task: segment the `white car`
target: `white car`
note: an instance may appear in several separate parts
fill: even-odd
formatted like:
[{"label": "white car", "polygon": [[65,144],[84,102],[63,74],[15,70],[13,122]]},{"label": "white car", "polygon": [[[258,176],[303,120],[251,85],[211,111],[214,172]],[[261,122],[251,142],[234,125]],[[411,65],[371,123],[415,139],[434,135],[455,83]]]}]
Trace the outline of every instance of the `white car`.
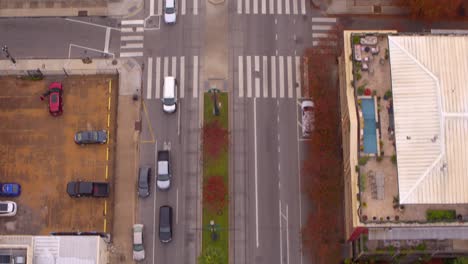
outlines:
[{"label": "white car", "polygon": [[9,201],[0,201],[0,217],[9,216],[15,216],[17,211],[17,205],[15,202]]},{"label": "white car", "polygon": [[134,225],[133,226],[133,259],[137,261],[140,261],[145,259],[145,253],[143,243],[143,231],[144,225],[142,224],[136,224]]},{"label": "white car", "polygon": [[164,0],[164,20],[166,24],[175,24],[176,22],[176,0]]},{"label": "white car", "polygon": [[314,112],[313,114],[314,103],[310,100],[305,100],[301,102],[302,118],[302,133],[303,137],[310,137],[313,129],[314,123]]}]

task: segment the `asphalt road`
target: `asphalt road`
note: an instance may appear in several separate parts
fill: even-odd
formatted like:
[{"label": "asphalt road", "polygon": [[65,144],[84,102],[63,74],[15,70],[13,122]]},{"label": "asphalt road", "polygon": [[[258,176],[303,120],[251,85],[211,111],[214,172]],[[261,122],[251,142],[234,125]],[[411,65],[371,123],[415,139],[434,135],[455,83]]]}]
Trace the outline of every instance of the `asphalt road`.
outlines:
[{"label": "asphalt road", "polygon": [[[298,58],[310,44],[320,39],[326,31],[340,21],[346,29],[361,29],[401,27],[406,31],[423,31],[428,25],[398,18],[378,18],[346,16],[321,20],[322,14],[299,1],[288,6],[281,0],[271,9],[269,0],[239,1],[228,1],[228,58],[232,142],[231,177],[231,250],[233,263],[311,263],[301,252],[301,226],[305,221],[307,207],[301,198],[299,160],[303,159],[304,141],[301,137],[299,102],[303,96],[296,87]],[[200,71],[204,63],[205,46],[203,42],[205,1],[190,1],[178,0],[178,21],[176,25],[166,26],[161,18],[162,0],[147,0],[143,11],[136,16],[122,21],[108,18],[17,18],[0,20],[1,45],[7,45],[12,56],[18,59],[35,58],[133,57],[143,66],[142,95],[144,102],[140,151],[140,165],[151,165],[155,173],[156,150],[170,146],[173,170],[173,187],[167,192],[156,191],[153,177],[151,197],[139,201],[137,221],[145,224],[145,246],[147,257],[144,263],[196,263],[199,248],[201,211],[198,204],[200,171],[199,164],[199,135],[202,87],[203,80]],[[170,116],[162,112],[161,97],[163,76],[174,74],[179,81],[178,111]],[[158,210],[161,205],[171,205],[174,210],[174,237],[171,243],[163,246],[158,239]],[[466,28],[465,23],[434,23],[431,28]]]}]

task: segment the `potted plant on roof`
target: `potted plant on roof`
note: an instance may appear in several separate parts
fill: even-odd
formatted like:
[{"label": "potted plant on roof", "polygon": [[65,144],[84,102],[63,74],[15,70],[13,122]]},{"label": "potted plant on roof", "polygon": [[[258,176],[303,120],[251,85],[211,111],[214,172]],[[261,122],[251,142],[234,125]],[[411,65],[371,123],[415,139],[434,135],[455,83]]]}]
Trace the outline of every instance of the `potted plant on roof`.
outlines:
[{"label": "potted plant on roof", "polygon": [[371,89],[370,88],[366,88],[364,92],[365,97],[366,96],[370,96],[372,93]]}]

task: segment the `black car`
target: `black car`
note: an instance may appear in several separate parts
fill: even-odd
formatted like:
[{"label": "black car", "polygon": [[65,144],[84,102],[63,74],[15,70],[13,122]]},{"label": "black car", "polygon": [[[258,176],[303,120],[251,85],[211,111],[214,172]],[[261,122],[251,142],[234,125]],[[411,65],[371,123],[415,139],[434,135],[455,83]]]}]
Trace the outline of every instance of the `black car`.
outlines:
[{"label": "black car", "polygon": [[166,205],[160,207],[159,216],[159,238],[162,243],[167,243],[171,241],[172,239],[172,207]]},{"label": "black car", "polygon": [[76,143],[81,145],[86,144],[105,144],[107,141],[107,131],[105,130],[98,130],[96,131],[80,131],[76,133],[74,139]]},{"label": "black car", "polygon": [[147,166],[144,166],[139,169],[138,186],[138,193],[140,197],[145,197],[149,196],[150,192],[149,188],[150,188],[149,184],[150,180],[151,168]]}]

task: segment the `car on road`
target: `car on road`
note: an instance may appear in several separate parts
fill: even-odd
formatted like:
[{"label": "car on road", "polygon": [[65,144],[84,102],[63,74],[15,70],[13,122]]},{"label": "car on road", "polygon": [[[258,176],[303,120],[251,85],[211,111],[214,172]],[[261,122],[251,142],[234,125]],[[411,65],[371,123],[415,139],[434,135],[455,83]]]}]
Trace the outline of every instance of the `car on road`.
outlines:
[{"label": "car on road", "polygon": [[156,183],[157,187],[161,190],[167,190],[170,188],[171,184],[171,173],[170,154],[169,150],[162,150],[157,152],[157,170]]},{"label": "car on road", "polygon": [[164,0],[164,20],[166,24],[175,24],[176,22],[176,0]]},{"label": "car on road", "polygon": [[63,88],[62,83],[58,82],[53,82],[48,86],[48,91],[44,93],[41,97],[41,100],[45,100],[43,99],[48,96],[49,98],[48,104],[49,106],[49,111],[52,116],[58,116],[62,114],[63,110],[63,100],[62,96],[63,92]]},{"label": "car on road", "polygon": [[168,206],[169,205],[165,205],[160,207],[159,214],[159,238],[162,243],[167,243],[171,241],[172,239],[172,207]]},{"label": "car on road", "polygon": [[0,183],[0,196],[4,196],[13,197],[19,196],[21,192],[21,185],[20,185],[16,183]]},{"label": "car on road", "polygon": [[176,111],[177,105],[176,93],[177,89],[177,82],[175,78],[176,77],[168,76],[164,78],[163,95],[162,101],[163,103],[163,111],[166,113],[173,113]]},{"label": "car on road", "polygon": [[148,197],[150,194],[150,181],[151,167],[147,166],[143,166],[139,168],[138,185],[138,195],[143,198],[146,197]]},{"label": "car on road", "polygon": [[105,182],[94,182],[76,181],[72,181],[67,184],[67,193],[68,193],[70,197],[87,197],[85,196],[101,198],[108,197],[110,188],[109,183]]},{"label": "car on road", "polygon": [[9,201],[0,201],[0,217],[12,216],[16,215],[17,209],[17,205],[15,202]]},{"label": "car on road", "polygon": [[90,131],[79,131],[75,134],[74,139],[75,143],[80,144],[78,145],[91,144],[105,144],[107,141],[107,131],[105,130],[94,130]]},{"label": "car on road", "polygon": [[314,116],[313,112],[314,104],[311,100],[304,100],[301,102],[302,122],[302,133],[303,137],[310,137],[313,129],[314,121]]},{"label": "car on road", "polygon": [[145,259],[145,254],[143,242],[143,231],[144,225],[142,224],[134,224],[133,227],[133,259],[137,261],[140,261]]}]

